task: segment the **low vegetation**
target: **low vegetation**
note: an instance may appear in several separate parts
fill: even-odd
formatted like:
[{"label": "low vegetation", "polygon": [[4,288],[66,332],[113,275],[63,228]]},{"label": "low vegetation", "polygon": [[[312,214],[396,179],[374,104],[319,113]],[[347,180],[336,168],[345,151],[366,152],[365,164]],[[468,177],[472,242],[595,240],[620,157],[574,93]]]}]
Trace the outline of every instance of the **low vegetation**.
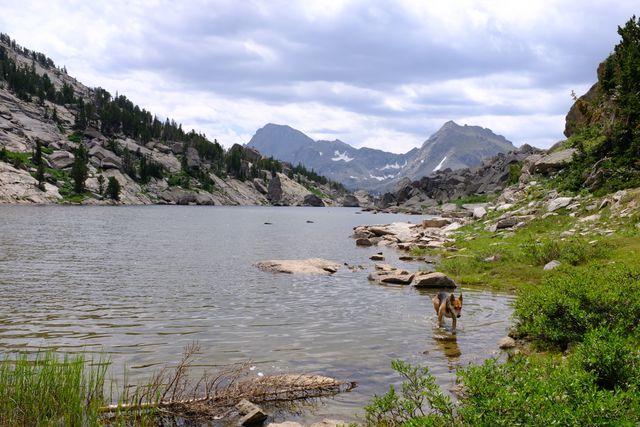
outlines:
[{"label": "low vegetation", "polygon": [[103,394],[107,364],[98,362],[94,365],[81,356],[58,358],[51,352],[36,354],[33,358],[23,354],[11,359],[5,359],[0,362],[0,426],[53,426],[62,425],[73,426],[96,425],[99,418],[98,408],[104,404]]}]

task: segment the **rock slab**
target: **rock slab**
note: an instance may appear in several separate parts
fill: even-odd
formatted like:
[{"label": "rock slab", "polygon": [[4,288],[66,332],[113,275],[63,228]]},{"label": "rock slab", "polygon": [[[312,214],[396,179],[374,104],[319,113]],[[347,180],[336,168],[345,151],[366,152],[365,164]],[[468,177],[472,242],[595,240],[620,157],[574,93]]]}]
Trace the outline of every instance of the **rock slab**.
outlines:
[{"label": "rock slab", "polygon": [[309,258],[311,259],[297,260],[271,260],[261,261],[255,264],[256,267],[266,271],[290,274],[334,274],[339,268],[339,264],[328,260],[317,258]]}]

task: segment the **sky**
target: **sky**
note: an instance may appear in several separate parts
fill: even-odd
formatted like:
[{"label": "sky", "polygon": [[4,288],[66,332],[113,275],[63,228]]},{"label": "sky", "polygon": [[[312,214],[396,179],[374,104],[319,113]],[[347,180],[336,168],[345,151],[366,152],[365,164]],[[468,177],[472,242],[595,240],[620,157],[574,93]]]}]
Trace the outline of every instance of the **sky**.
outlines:
[{"label": "sky", "polygon": [[638,11],[635,2],[627,0],[539,0],[535,1],[469,0],[324,1],[234,0],[164,1],[0,0],[0,31],[8,34],[24,47],[45,53],[82,83],[123,95],[162,118],[169,117],[227,146],[248,142],[256,130],[268,123],[288,124],[315,139],[339,139],[356,147],[364,146],[400,153],[420,145],[447,121],[490,128],[519,146],[526,143],[545,149],[563,138],[564,118],[573,101],[570,93],[583,94],[596,80],[596,68],[620,40],[616,29]]}]

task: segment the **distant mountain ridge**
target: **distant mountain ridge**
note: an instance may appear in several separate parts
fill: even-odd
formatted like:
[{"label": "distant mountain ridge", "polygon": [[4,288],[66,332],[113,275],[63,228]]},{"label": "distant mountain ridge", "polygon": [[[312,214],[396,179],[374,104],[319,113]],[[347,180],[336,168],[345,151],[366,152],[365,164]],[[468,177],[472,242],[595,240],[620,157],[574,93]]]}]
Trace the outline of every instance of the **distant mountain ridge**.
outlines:
[{"label": "distant mountain ridge", "polygon": [[404,178],[416,180],[447,168],[457,169],[479,165],[485,159],[500,153],[515,150],[514,145],[503,136],[497,135],[488,129],[477,126],[460,125],[450,121],[423,143],[422,148],[415,148],[404,154],[392,153],[365,147],[357,148],[339,140],[329,141],[323,140],[315,141],[300,131],[285,125],[269,124],[258,130],[246,145],[258,149],[261,153],[295,165],[300,164],[346,186],[351,189],[362,189],[375,192],[387,191]]}]

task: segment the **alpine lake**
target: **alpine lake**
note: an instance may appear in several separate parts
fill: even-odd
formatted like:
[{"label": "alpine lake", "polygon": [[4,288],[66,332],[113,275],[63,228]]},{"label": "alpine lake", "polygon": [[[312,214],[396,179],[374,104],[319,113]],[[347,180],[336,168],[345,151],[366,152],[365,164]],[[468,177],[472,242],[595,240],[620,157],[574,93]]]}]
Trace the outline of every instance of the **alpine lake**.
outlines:
[{"label": "alpine lake", "polygon": [[[141,382],[162,368],[176,365],[185,347],[197,341],[200,349],[193,367],[194,374],[236,363],[250,363],[253,374],[312,373],[358,383],[352,391],[316,400],[291,413],[282,412],[271,418],[275,421],[291,420],[309,423],[328,418],[357,421],[373,395],[387,392],[389,385],[401,382],[390,366],[395,358],[427,366],[446,391],[455,384],[455,369],[499,355],[497,341],[506,335],[510,323],[512,295],[487,290],[463,288],[464,305],[456,336],[449,333],[450,319],[443,330],[437,327],[431,299],[437,290],[420,290],[407,286],[379,286],[366,279],[374,264],[368,257],[382,250],[388,264],[414,271],[427,266],[424,262],[401,262],[397,250],[376,247],[358,248],[351,236],[354,225],[422,221],[420,216],[377,214],[346,208],[155,206],[0,206],[0,354],[3,358],[20,351],[35,352],[45,349],[111,359],[109,374],[116,382]],[[266,259],[300,259],[316,257],[365,268],[354,272],[344,266],[333,275],[321,276],[279,274],[261,271],[252,265]]]}]

